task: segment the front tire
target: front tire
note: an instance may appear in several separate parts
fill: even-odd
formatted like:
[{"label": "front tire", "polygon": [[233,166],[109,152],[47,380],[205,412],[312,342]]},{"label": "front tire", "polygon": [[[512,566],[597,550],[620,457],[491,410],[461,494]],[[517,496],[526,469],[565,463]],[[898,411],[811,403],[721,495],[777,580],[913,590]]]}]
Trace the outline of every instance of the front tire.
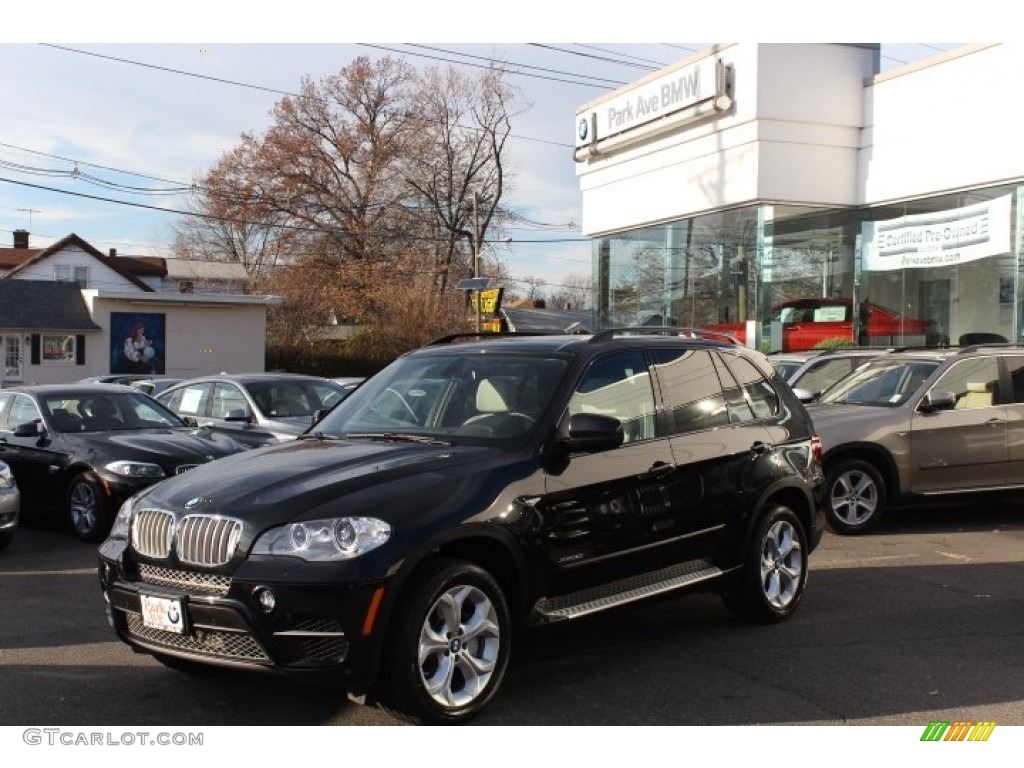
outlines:
[{"label": "front tire", "polygon": [[758,524],[745,553],[742,569],[731,588],[723,594],[724,603],[731,612],[741,618],[760,623],[778,623],[794,613],[802,598],[807,578],[807,556],[809,552],[804,526],[796,514],[785,505],[776,505],[768,510]]},{"label": "front tire", "polygon": [[73,530],[80,540],[86,542],[94,542],[103,541],[110,529],[112,522],[108,503],[100,487],[85,474],[81,474],[73,479],[68,489],[66,505],[69,520]]},{"label": "front tire", "polygon": [[877,469],[867,461],[856,459],[847,459],[838,462],[826,471],[826,516],[829,525],[835,532],[846,535],[859,535],[867,532],[878,524],[885,510],[886,494],[885,483]]},{"label": "front tire", "polygon": [[463,722],[478,714],[497,692],[507,667],[511,637],[511,620],[507,602],[500,586],[488,572],[469,562],[441,559],[415,578],[418,584],[396,612],[399,622],[392,637],[386,675],[380,701],[383,707],[400,718],[414,723],[451,724]]},{"label": "front tire", "polygon": [[9,531],[0,532],[0,551],[5,550],[11,543],[13,539],[14,535],[14,530],[7,530]]}]

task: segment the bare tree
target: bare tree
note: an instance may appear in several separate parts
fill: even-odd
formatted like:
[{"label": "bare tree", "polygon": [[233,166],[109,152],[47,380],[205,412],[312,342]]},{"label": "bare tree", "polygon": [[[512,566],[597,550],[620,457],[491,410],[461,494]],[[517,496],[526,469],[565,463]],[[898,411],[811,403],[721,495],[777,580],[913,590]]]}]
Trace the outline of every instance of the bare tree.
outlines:
[{"label": "bare tree", "polygon": [[549,292],[548,307],[558,309],[568,309],[579,310],[592,308],[593,300],[593,283],[591,275],[580,274],[568,276],[562,279],[561,285]]},{"label": "bare tree", "polygon": [[[497,223],[500,200],[508,185],[503,160],[518,94],[504,83],[504,72],[496,67],[473,79],[450,69],[418,73],[397,59],[360,59],[318,82],[304,79],[298,96],[284,98],[273,108],[273,124],[263,135],[243,134],[240,145],[224,156],[206,179],[215,194],[203,199],[202,210],[219,218],[200,227],[185,227],[178,246],[184,251],[206,252],[206,234],[212,250],[219,245],[252,263],[260,245],[272,248],[278,264],[292,274],[276,280],[274,292],[284,295],[288,307],[272,314],[271,323],[281,322],[271,335],[282,342],[297,338],[294,326],[333,313],[383,337],[406,338],[409,347],[417,342],[424,326],[406,316],[405,307],[413,300],[424,317],[457,324],[464,296],[451,281],[452,272],[468,274],[473,246]],[[238,222],[257,222],[253,231]]]}]

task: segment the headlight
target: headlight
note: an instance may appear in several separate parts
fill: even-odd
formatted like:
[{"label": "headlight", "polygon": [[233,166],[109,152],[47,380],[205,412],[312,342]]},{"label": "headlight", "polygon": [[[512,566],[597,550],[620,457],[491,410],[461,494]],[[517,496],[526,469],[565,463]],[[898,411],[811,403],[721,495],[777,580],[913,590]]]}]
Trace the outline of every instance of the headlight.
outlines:
[{"label": "headlight", "polygon": [[9,468],[6,464],[0,463],[0,488],[13,488],[15,484],[13,475]]},{"label": "headlight", "polygon": [[122,476],[140,478],[161,478],[165,476],[163,469],[159,465],[151,463],[128,461],[122,461],[109,462],[104,468],[109,471]]},{"label": "headlight", "polygon": [[323,561],[351,559],[366,553],[382,545],[390,538],[391,526],[380,519],[360,517],[343,517],[315,520],[291,524],[269,530],[259,537],[253,547],[252,554],[282,555],[298,557],[307,561]]},{"label": "headlight", "polygon": [[114,521],[108,537],[111,538],[126,539],[129,537],[131,517],[132,517],[134,496],[123,503]]}]

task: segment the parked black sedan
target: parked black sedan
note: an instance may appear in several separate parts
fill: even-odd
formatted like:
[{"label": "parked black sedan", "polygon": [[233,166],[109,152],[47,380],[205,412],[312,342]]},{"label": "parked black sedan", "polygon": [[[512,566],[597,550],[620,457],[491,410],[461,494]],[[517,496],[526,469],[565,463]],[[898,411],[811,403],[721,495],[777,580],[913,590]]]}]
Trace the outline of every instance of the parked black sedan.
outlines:
[{"label": "parked black sedan", "polygon": [[106,384],[68,384],[17,387],[0,391],[0,460],[9,464],[21,493],[23,510],[57,510],[66,514],[77,536],[86,542],[103,540],[121,503],[133,493],[162,479],[226,455],[240,451],[243,447],[229,437],[193,427],[151,398],[131,388]]}]

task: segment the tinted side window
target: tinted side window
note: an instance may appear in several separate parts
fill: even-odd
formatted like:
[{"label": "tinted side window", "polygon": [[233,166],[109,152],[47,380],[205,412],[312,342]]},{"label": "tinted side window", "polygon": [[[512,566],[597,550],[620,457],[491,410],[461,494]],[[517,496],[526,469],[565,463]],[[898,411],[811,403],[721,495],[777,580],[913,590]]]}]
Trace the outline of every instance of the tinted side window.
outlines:
[{"label": "tinted side window", "polygon": [[[1016,355],[1008,355],[1003,358],[1006,362],[1009,372],[1012,384],[1013,392],[1013,402],[1018,403],[1024,403],[1024,357]],[[2,413],[2,406],[0,406],[0,413]]]},{"label": "tinted side window", "polygon": [[715,367],[723,384],[723,391],[727,405],[730,423],[739,423],[754,420],[755,416],[752,407],[745,394],[718,355],[714,356]]},{"label": "tinted side window", "polygon": [[650,375],[644,355],[638,351],[625,351],[604,356],[593,363],[587,370],[577,386],[568,404],[568,410],[571,416],[577,413],[595,413],[613,416],[622,422],[625,442],[655,438],[655,405]]},{"label": "tinted side window", "polygon": [[741,356],[729,354],[724,356],[730,370],[736,378],[751,406],[756,418],[769,418],[777,414],[779,410],[779,400],[776,391],[753,363]]},{"label": "tinted side window", "polygon": [[727,425],[730,420],[726,399],[710,351],[701,349],[659,350],[655,353],[657,374],[665,409],[664,421],[669,434],[678,434]]}]

